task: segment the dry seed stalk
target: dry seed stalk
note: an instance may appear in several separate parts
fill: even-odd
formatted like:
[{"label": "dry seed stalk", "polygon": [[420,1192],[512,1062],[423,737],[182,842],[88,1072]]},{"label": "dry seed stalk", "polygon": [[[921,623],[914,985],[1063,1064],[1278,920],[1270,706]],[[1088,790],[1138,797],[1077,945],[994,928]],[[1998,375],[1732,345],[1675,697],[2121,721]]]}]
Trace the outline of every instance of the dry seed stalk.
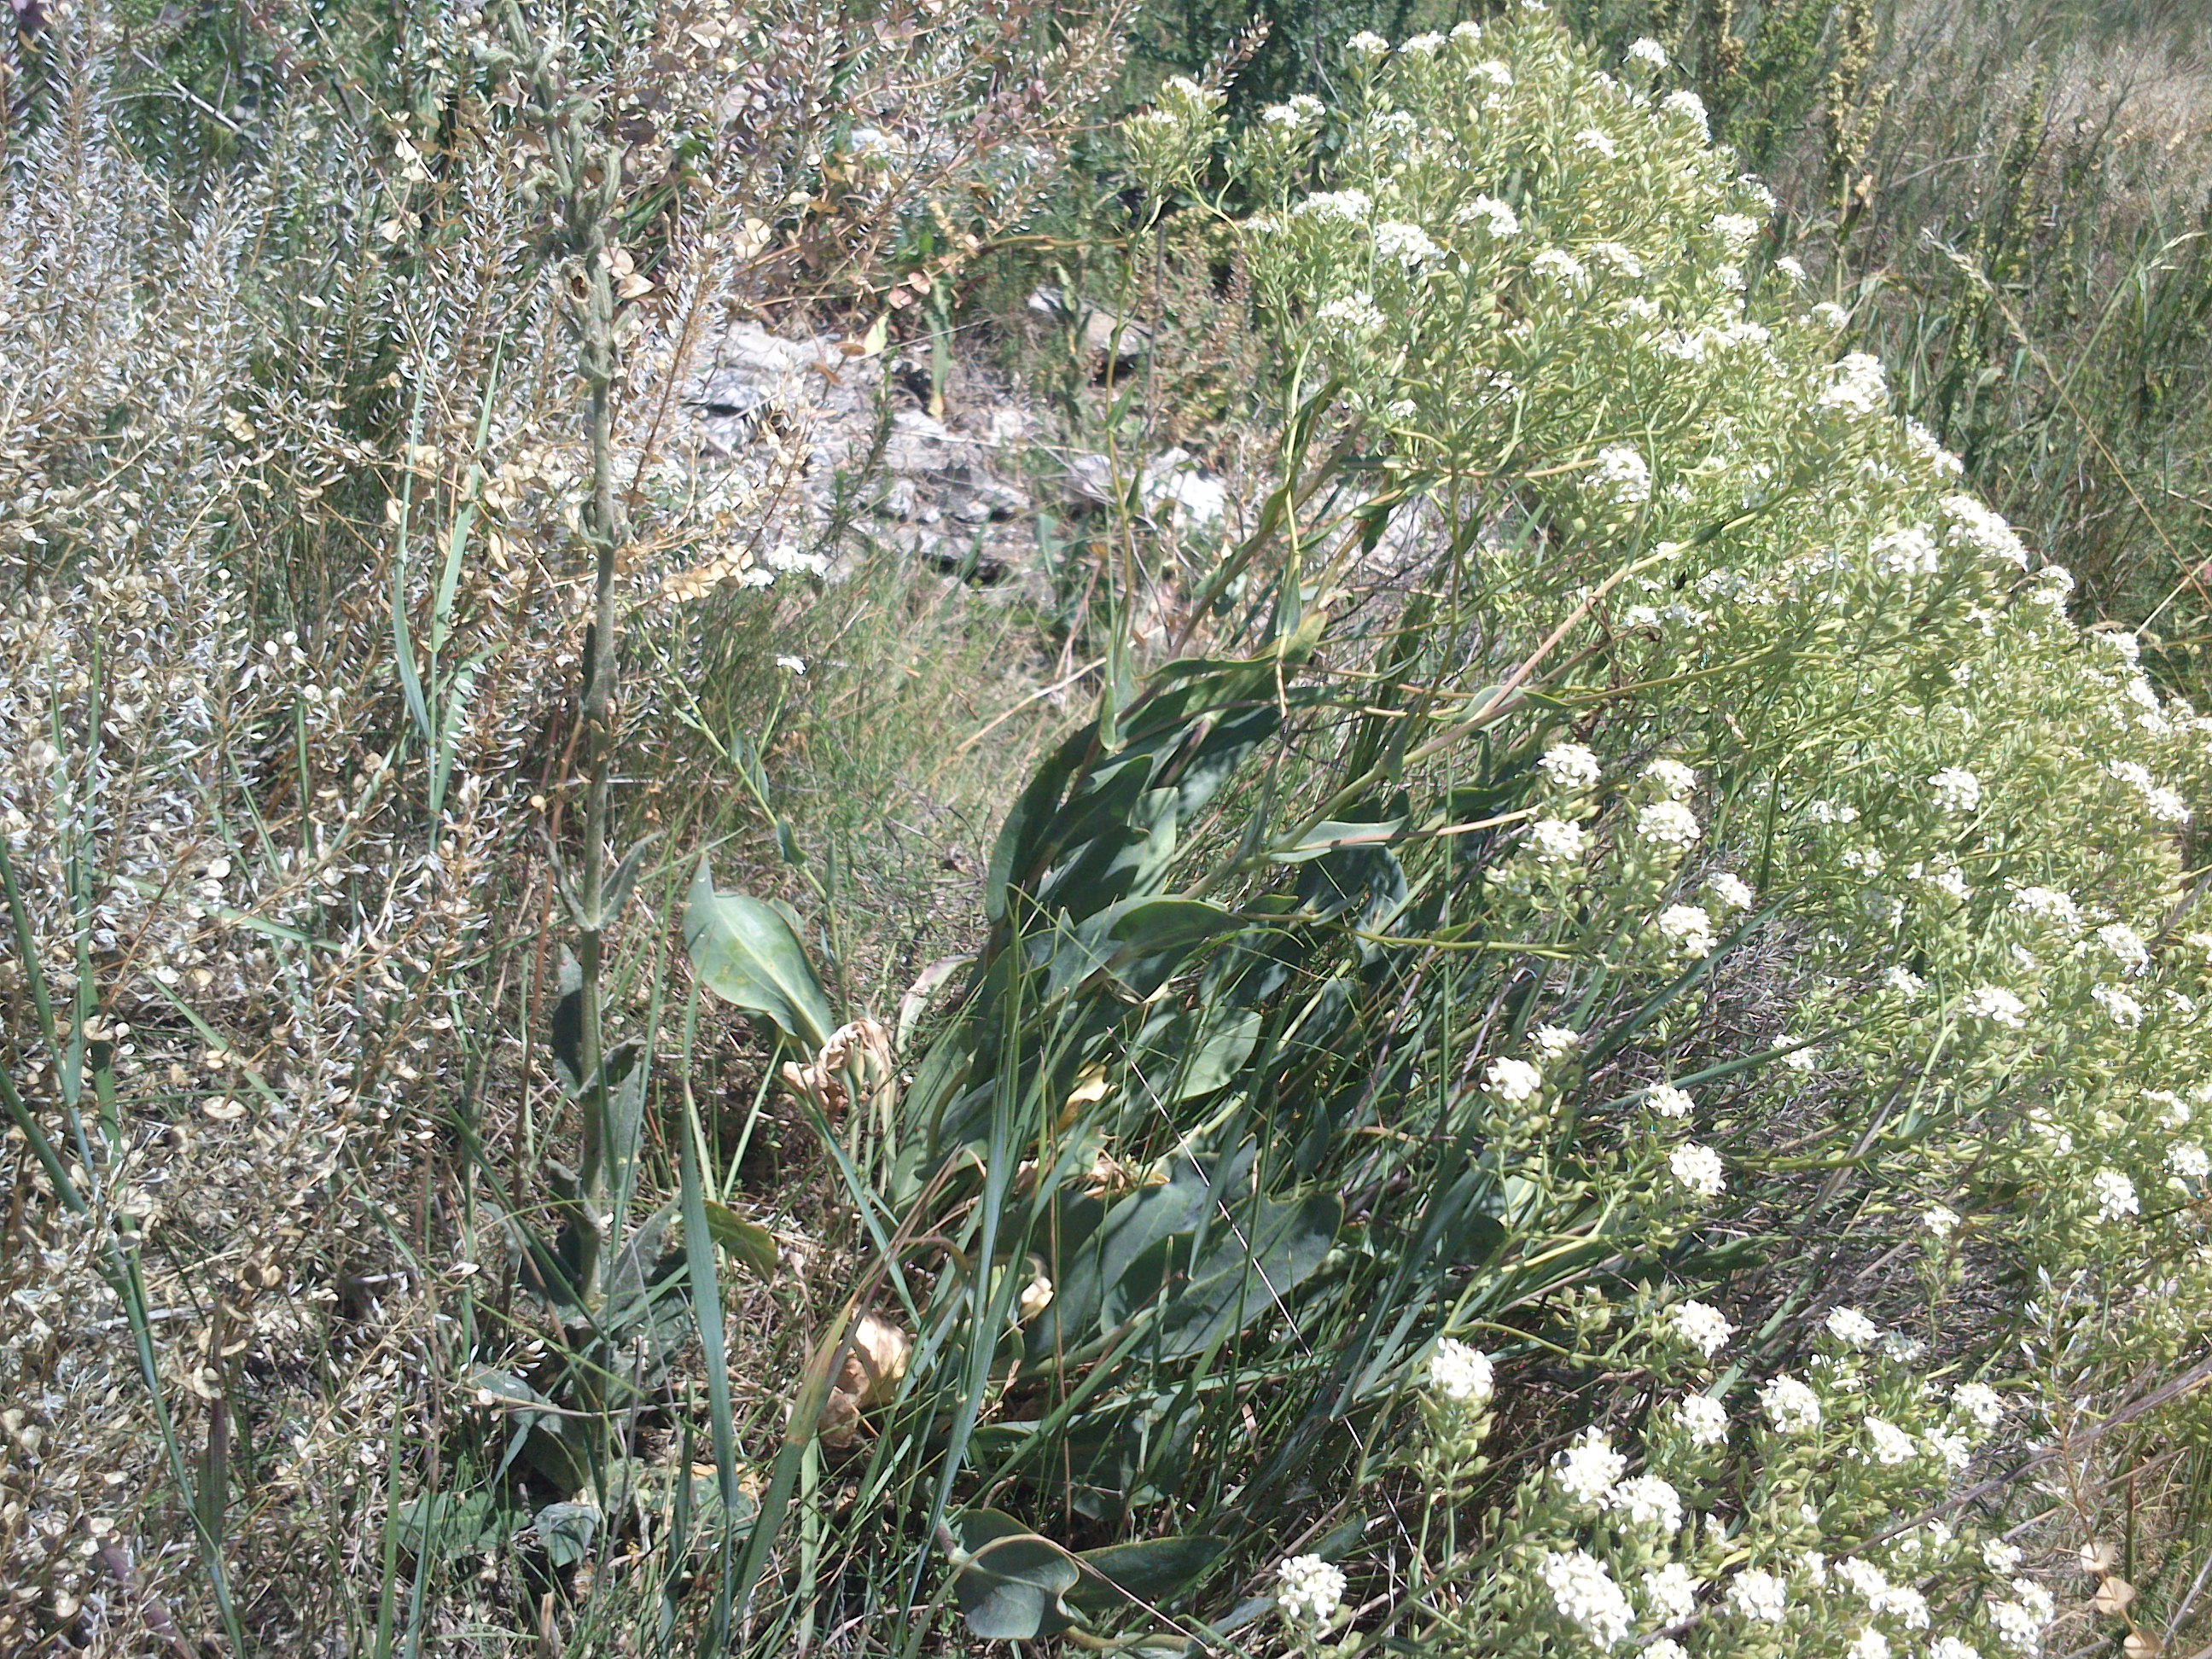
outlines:
[{"label": "dry seed stalk", "polygon": [[595,562],[592,611],[583,654],[580,711],[580,758],[588,785],[580,871],[569,908],[576,925],[580,986],[579,1082],[584,1105],[583,1145],[578,1189],[586,1237],[588,1280],[596,1265],[611,1134],[609,1092],[604,1085],[603,971],[607,892],[605,852],[614,750],[611,728],[617,653],[615,576],[628,530],[615,483],[613,398],[620,368],[611,230],[621,193],[623,144],[605,131],[596,98],[571,86],[561,66],[568,46],[556,35],[533,39],[515,0],[508,0],[502,16],[512,48],[523,64],[531,98],[524,113],[537,125],[545,144],[545,165],[535,180],[555,201],[570,272],[562,291],[568,321],[577,334],[579,370],[586,392],[585,429],[591,456],[591,489],[581,522],[582,539]]}]

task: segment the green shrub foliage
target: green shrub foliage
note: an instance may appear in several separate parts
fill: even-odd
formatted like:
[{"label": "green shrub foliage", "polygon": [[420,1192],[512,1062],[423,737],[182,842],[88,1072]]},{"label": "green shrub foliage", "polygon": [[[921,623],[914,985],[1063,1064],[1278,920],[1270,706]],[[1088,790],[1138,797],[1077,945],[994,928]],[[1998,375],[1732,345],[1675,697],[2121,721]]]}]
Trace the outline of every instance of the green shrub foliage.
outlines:
[{"label": "green shrub foliage", "polygon": [[[2129,1419],[2189,1362],[2203,1297],[2208,954],[2186,855],[2212,726],[2141,674],[2133,639],[2070,622],[2068,579],[1959,485],[1957,460],[1893,409],[1884,374],[1767,240],[1771,198],[1710,143],[1705,111],[1649,46],[1605,72],[1536,4],[1486,27],[1347,46],[1346,101],[1270,108],[1233,147],[1235,239],[1275,349],[1284,437],[1279,489],[1190,602],[1213,651],[1123,686],[1030,784],[992,866],[990,948],[907,1095],[884,1220],[959,1251],[919,1299],[918,1354],[872,1467],[915,1453],[935,1514],[983,1479],[995,1504],[1048,1537],[1149,1533],[1215,1540],[1261,1590],[1239,1604],[1212,1545],[1216,1628],[1310,1651],[1545,1652],[2033,1654],[2083,1583],[2071,1553],[2101,1511],[2080,1496],[2026,1546],[2068,1550],[2062,1577],[2002,1535],[2024,1516],[2023,1449],[2104,1410]],[[1132,172],[1176,211],[1202,214],[1219,100],[1175,82],[1126,131]],[[963,1556],[963,1597],[991,1582],[990,1555]],[[2115,1591],[2107,1633],[2153,1615]]]}]

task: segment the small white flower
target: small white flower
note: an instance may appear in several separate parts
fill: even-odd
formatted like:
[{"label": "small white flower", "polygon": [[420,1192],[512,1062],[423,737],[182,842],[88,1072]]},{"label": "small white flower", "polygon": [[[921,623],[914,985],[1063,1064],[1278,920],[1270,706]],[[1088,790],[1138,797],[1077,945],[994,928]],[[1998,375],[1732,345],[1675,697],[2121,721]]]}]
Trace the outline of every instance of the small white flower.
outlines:
[{"label": "small white flower", "polygon": [[1547,865],[1577,862],[1587,854],[1590,836],[1580,825],[1565,819],[1547,818],[1539,820],[1530,827],[1530,843],[1539,862]]},{"label": "small white flower", "polygon": [[1906,1002],[1915,1000],[1926,991],[1926,981],[1908,969],[1899,964],[1885,971],[1884,979],[1888,987]]},{"label": "small white flower", "polygon": [[[1680,1562],[1670,1562],[1654,1569],[1646,1569],[1642,1580],[1645,1600],[1654,1622],[1662,1626],[1675,1624],[1689,1618],[1695,1610],[1697,1592],[1702,1582]],[[1643,1650],[1647,1659],[1656,1651],[1656,1644]]]},{"label": "small white flower", "polygon": [[1455,1406],[1478,1410],[1490,1403],[1494,1393],[1494,1372],[1489,1357],[1470,1346],[1447,1336],[1440,1340],[1428,1363],[1428,1385],[1431,1391]]},{"label": "small white flower", "polygon": [[1608,1438],[1600,1431],[1590,1427],[1553,1459],[1554,1478],[1570,1501],[1581,1507],[1598,1506],[1624,1474],[1627,1459],[1613,1448]]},{"label": "small white flower", "polygon": [[1829,385],[1820,392],[1816,400],[1822,407],[1863,414],[1873,413],[1887,406],[1888,394],[1886,373],[1879,359],[1864,352],[1851,352],[1838,361]]},{"label": "small white flower", "polygon": [[1561,1618],[1581,1631],[1598,1649],[1611,1649],[1626,1638],[1633,1630],[1636,1614],[1628,1597],[1601,1562],[1579,1548],[1571,1553],[1547,1553],[1539,1570]]},{"label": "small white flower", "polygon": [[1292,215],[1326,222],[1364,223],[1372,212],[1372,199],[1364,192],[1355,188],[1340,191],[1314,193],[1305,198],[1291,210]]},{"label": "small white flower", "polygon": [[1893,1589],[1887,1575],[1875,1562],[1854,1555],[1834,1562],[1833,1575],[1838,1581],[1866,1602],[1870,1610],[1881,1611]]},{"label": "small white flower", "polygon": [[792,655],[778,655],[773,659],[776,667],[795,675],[804,675],[807,670],[807,665],[803,658]]},{"label": "small white flower", "polygon": [[1612,446],[1600,452],[1588,480],[1591,487],[1606,494],[1620,505],[1638,505],[1649,500],[1652,478],[1648,464],[1638,451],[1626,446]]},{"label": "small white flower", "polygon": [[1577,133],[1574,141],[1575,146],[1579,150],[1608,159],[1615,157],[1618,153],[1618,143],[1604,131],[1591,127]]},{"label": "small white flower", "polygon": [[1625,1517],[1631,1525],[1655,1527],[1668,1535],[1680,1530],[1683,1514],[1681,1500],[1675,1488],[1661,1476],[1648,1473],[1619,1481],[1606,1497],[1606,1508]]},{"label": "small white flower", "polygon": [[1930,1206],[1922,1215],[1922,1226],[1937,1241],[1946,1241],[1954,1235],[1961,1219],[1955,1211],[1938,1202]]},{"label": "small white flower", "polygon": [[2189,1142],[2177,1142],[2169,1148],[2166,1158],[2167,1167],[2177,1176],[2188,1182],[2201,1182],[2212,1174],[2212,1156],[2202,1147]]},{"label": "small white flower", "polygon": [[1688,1092],[1673,1085],[1662,1084],[1654,1086],[1647,1093],[1646,1099],[1654,1112],[1662,1118],[1678,1121],[1687,1119],[1692,1114],[1693,1102]]},{"label": "small white flower", "polygon": [[1741,912],[1750,910],[1755,901],[1753,890],[1737,875],[1728,872],[1720,872],[1709,876],[1705,884],[1705,890],[1725,909]]},{"label": "small white flower", "polygon": [[1850,1348],[1863,1350],[1870,1347],[1880,1340],[1880,1328],[1863,1312],[1856,1309],[1838,1307],[1831,1312],[1825,1322],[1826,1330],[1832,1336]]},{"label": "small white flower", "polygon": [[1486,1071],[1486,1083],[1490,1091],[1508,1103],[1519,1104],[1536,1097],[1541,1093],[1543,1085],[1542,1073],[1535,1066],[1517,1058],[1502,1057],[1491,1061]]},{"label": "small white flower", "polygon": [[1939,811],[1950,815],[1968,815],[1978,809],[1983,788],[1979,780],[1972,772],[1959,768],[1946,768],[1931,775],[1928,781],[1935,804]]},{"label": "small white flower", "polygon": [[1581,261],[1565,249],[1553,248],[1540,252],[1531,260],[1529,267],[1531,273],[1567,286],[1581,285],[1587,278],[1587,270]]},{"label": "small white flower", "polygon": [[1869,555],[1877,568],[1887,574],[1908,577],[1934,574],[1940,567],[1940,552],[1926,531],[1916,526],[1893,529],[1874,538],[1869,544]]},{"label": "small white flower", "polygon": [[1546,1024],[1538,1027],[1530,1036],[1531,1045],[1547,1060],[1556,1062],[1578,1051],[1583,1041],[1580,1034],[1570,1029],[1554,1024]]},{"label": "small white flower", "polygon": [[1686,1143],[1674,1148],[1668,1156],[1668,1166],[1675,1180],[1693,1194],[1705,1198],[1717,1197],[1724,1189],[1725,1182],[1722,1161],[1717,1151],[1697,1143]]},{"label": "small white flower", "polygon": [[1710,1358],[1729,1340],[1735,1329],[1717,1310],[1701,1301],[1691,1299],[1680,1304],[1672,1310],[1671,1319],[1675,1334]]},{"label": "small white flower", "polygon": [[2113,1024],[2124,1030],[2134,1030],[2141,1024],[2146,1012],[2138,1000],[2115,987],[2099,985],[2092,988],[2091,997],[2104,1011]]},{"label": "small white flower", "polygon": [[1870,1626],[1863,1629],[1848,1646],[1846,1652],[1849,1659],[1890,1659],[1890,1647],[1887,1638],[1876,1628]]},{"label": "small white flower", "polygon": [[1656,846],[1676,849],[1686,848],[1700,839],[1703,832],[1692,811],[1680,800],[1668,799],[1645,805],[1638,815],[1638,831],[1642,839]]},{"label": "small white flower", "polygon": [[1945,1636],[1936,1640],[1929,1649],[1928,1659],[1982,1659],[1979,1651],[1957,1637]]},{"label": "small white flower", "polygon": [[1698,781],[1695,771],[1678,760],[1663,757],[1654,760],[1644,769],[1643,777],[1656,786],[1668,799],[1679,800],[1689,795],[1695,788]]},{"label": "small white flower", "polygon": [[1876,1461],[1885,1466],[1896,1467],[1912,1461],[1918,1454],[1918,1447],[1908,1432],[1887,1420],[1869,1415],[1864,1420],[1864,1425]]},{"label": "small white flower", "polygon": [[1694,125],[1701,140],[1710,137],[1708,112],[1703,101],[1696,94],[1685,90],[1678,90],[1668,94],[1662,102],[1662,108],[1668,114],[1681,121]]},{"label": "small white flower", "polygon": [[1761,1407],[1774,1429],[1786,1435],[1807,1434],[1820,1425],[1822,1413],[1819,1400],[1811,1389],[1797,1378],[1783,1374],[1766,1382],[1759,1391]]},{"label": "small white flower", "polygon": [[1517,216],[1509,204],[1490,196],[1479,194],[1459,210],[1455,216],[1457,222],[1482,229],[1493,240],[1502,240],[1516,236],[1521,228]]},{"label": "small white flower", "polygon": [[2148,770],[2137,762],[2113,762],[2106,769],[2114,778],[2135,789],[2153,817],[2161,822],[2187,823],[2192,815],[2176,792],[2159,785]]},{"label": "small white flower", "polygon": [[1445,36],[1434,32],[1426,32],[1409,38],[1401,44],[1400,52],[1401,55],[1419,58],[1433,57],[1446,46]]},{"label": "small white flower", "polygon": [[1966,1435],[1934,1429],[1928,1431],[1923,1439],[1924,1447],[1930,1455],[1941,1459],[1953,1473],[1963,1473],[1971,1463],[1971,1445]]},{"label": "small white flower", "polygon": [[1705,1395],[1692,1395],[1677,1401],[1674,1409],[1675,1419],[1692,1444],[1707,1449],[1723,1443],[1728,1437],[1729,1419],[1722,1403]]},{"label": "small white flower", "polygon": [[1382,332],[1387,320],[1366,292],[1355,292],[1323,303],[1315,313],[1315,320],[1324,334],[1347,342],[1357,341]]},{"label": "small white flower", "polygon": [[2127,974],[2137,975],[2147,970],[2152,963],[2149,948],[2136,931],[2124,923],[2114,922],[2097,929],[2096,938]]},{"label": "small white flower", "polygon": [[[1954,1405],[1978,1427],[1985,1431],[1996,1429],[2002,1416],[2004,1408],[2002,1398],[1989,1385],[1978,1382],[1966,1382],[1957,1385],[1951,1393]],[[1996,1569],[2000,1571],[2010,1570],[2008,1563]]]},{"label": "small white flower", "polygon": [[1553,746],[1540,757],[1539,767],[1555,787],[1571,792],[1580,792],[1592,787],[1598,781],[1601,769],[1593,751],[1581,744],[1564,743]]},{"label": "small white flower", "polygon": [[2053,1619],[2055,1609],[2050,1592],[2029,1580],[2022,1578],[2012,1580],[2013,1601],[1990,1602],[1988,1609],[1990,1620],[2001,1639],[2017,1652],[2031,1657],[2039,1652],[2042,1633]]},{"label": "small white flower", "polygon": [[1711,222],[1711,228],[1722,239],[1732,255],[1739,257],[1759,235],[1764,227],[1758,219],[1742,214],[1722,213],[1715,216]]},{"label": "small white flower", "polygon": [[1388,54],[1390,49],[1389,42],[1381,36],[1370,31],[1363,30],[1353,34],[1346,41],[1346,51],[1358,56],[1378,58]]},{"label": "small white flower", "polygon": [[2091,1188],[2097,1202],[2099,1218],[2106,1223],[2118,1222],[2140,1212],[2139,1200],[2133,1182],[2122,1172],[2107,1168],[2100,1170],[2092,1176]]},{"label": "small white flower", "polygon": [[[1640,280],[1644,273],[1643,264],[1632,249],[1618,242],[1604,241],[1594,244],[1591,251],[1612,270],[1632,280]],[[1634,314],[1641,314],[1645,306],[1653,307],[1652,314],[1656,314],[1656,306],[1644,296],[1632,295],[1623,298],[1622,305]]]},{"label": "small white flower", "polygon": [[1970,548],[1984,556],[2025,570],[2028,563],[2028,551],[2009,524],[2001,516],[1972,496],[1955,494],[1943,497],[1939,503],[1954,521],[1945,538],[1949,544]]},{"label": "small white flower", "polygon": [[1382,258],[1395,260],[1410,270],[1440,259],[1443,252],[1419,225],[1386,220],[1375,228],[1376,252]]},{"label": "small white flower", "polygon": [[1277,1604],[1287,1623],[1316,1630],[1326,1629],[1341,1605],[1347,1582],[1342,1571],[1317,1556],[1310,1554],[1286,1559],[1278,1566]]},{"label": "small white flower", "polygon": [[1730,1604],[1741,1616],[1755,1621],[1781,1623],[1787,1606],[1786,1582],[1778,1576],[1756,1568],[1747,1568],[1739,1572],[1730,1582],[1727,1596]]},{"label": "small white flower", "polygon": [[1660,42],[1648,36],[1635,40],[1627,49],[1626,57],[1630,61],[1645,64],[1655,70],[1662,70],[1668,66],[1669,59],[1667,51]]},{"label": "small white flower", "polygon": [[2024,1028],[2027,1006],[2017,995],[2002,987],[1986,986],[1971,991],[1960,1000],[1960,1012],[1966,1018],[1985,1021],[2011,1030]]},{"label": "small white flower", "polygon": [[2013,908],[2021,914],[2039,921],[2054,921],[2070,927],[2078,926],[2081,920],[2080,911],[2071,896],[2061,890],[2042,886],[2029,886],[2020,890],[2014,898]]},{"label": "small white flower", "polygon": [[1794,257],[1786,255],[1778,258],[1774,262],[1776,270],[1783,275],[1795,286],[1802,287],[1809,278],[1803,264]]},{"label": "small white flower", "polygon": [[1716,945],[1711,915],[1698,905],[1678,904],[1668,907],[1657,918],[1658,931],[1684,956],[1699,958],[1710,955]]}]

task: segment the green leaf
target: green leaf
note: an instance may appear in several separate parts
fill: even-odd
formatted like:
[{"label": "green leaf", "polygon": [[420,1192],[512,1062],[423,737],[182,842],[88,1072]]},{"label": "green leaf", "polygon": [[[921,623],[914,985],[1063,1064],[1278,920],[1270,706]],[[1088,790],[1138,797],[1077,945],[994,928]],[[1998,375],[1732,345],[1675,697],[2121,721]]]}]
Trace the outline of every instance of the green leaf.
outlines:
[{"label": "green leaf", "polygon": [[552,1403],[514,1373],[487,1367],[479,1369],[469,1378],[473,1389],[490,1395],[506,1406],[514,1430],[498,1470],[501,1474],[520,1456],[558,1489],[574,1491],[584,1485],[590,1474],[586,1426],[580,1421],[550,1410],[532,1411],[528,1407],[550,1407]]},{"label": "green leaf", "polygon": [[538,1510],[532,1527],[554,1569],[567,1568],[582,1560],[588,1553],[599,1529],[600,1516],[592,1505],[575,1503],[555,1503]]},{"label": "green leaf", "polygon": [[684,921],[685,942],[696,970],[708,988],[728,1002],[769,1018],[811,1054],[822,1047],[835,1023],[831,1010],[791,924],[775,908],[744,895],[720,892],[714,886],[708,861],[702,854],[690,894]]},{"label": "green leaf", "polygon": [[462,1492],[422,1492],[400,1509],[398,1522],[399,1544],[410,1557],[419,1558],[427,1553],[440,1563],[459,1559],[495,1547],[506,1534],[507,1523],[498,1506],[496,1495],[487,1489]]},{"label": "green leaf", "polygon": [[1341,1219],[1342,1204],[1335,1195],[1317,1194],[1293,1202],[1278,1202],[1256,1194],[1251,1205],[1239,1207],[1237,1227],[1214,1234],[1204,1255],[1193,1266],[1191,1279],[1163,1314],[1158,1353],[1169,1359],[1194,1356],[1262,1317],[1280,1313],[1278,1303],[1319,1268],[1333,1243]]},{"label": "green leaf", "polygon": [[999,1510],[973,1509],[951,1517],[948,1523],[957,1540],[955,1592],[971,1631],[986,1640],[1027,1640],[1058,1634],[1075,1621],[1060,1598],[1079,1583],[1082,1572],[1068,1553]]},{"label": "green leaf", "polygon": [[707,1227],[714,1240],[730,1252],[732,1256],[763,1279],[772,1278],[779,1261],[778,1248],[773,1234],[757,1224],[744,1220],[726,1205],[711,1200],[702,1200]]},{"label": "green leaf", "polygon": [[1086,1571],[1084,1580],[1065,1597],[1069,1603],[1087,1611],[1107,1612],[1126,1601],[1155,1604],[1171,1597],[1211,1566],[1228,1548],[1227,1540],[1212,1534],[1157,1538],[1081,1552],[1076,1559]]}]

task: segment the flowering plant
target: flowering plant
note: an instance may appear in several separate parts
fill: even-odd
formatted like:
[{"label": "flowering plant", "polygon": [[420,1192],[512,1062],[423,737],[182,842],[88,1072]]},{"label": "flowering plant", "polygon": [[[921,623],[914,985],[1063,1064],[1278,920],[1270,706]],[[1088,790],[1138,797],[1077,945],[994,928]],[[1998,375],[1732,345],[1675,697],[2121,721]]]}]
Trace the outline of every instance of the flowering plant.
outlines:
[{"label": "flowering plant", "polygon": [[[943,1152],[997,1168],[1014,1053],[1097,1077],[1095,1115],[1051,1109],[1034,1167],[1085,1133],[1112,1137],[1160,1182],[1079,1212],[1037,1190],[1067,1272],[1211,1195],[1252,1244],[1236,1315],[1208,1316],[1204,1229],[1171,1256],[1145,1314],[1104,1289],[1028,1341],[1097,1415],[1089,1500],[1125,1514],[1170,1498],[1263,1557],[1255,1516],[1309,1543],[1332,1489],[1366,1514],[1282,1565],[1285,1638],[1351,1654],[1412,1638],[1431,1651],[2036,1655],[2065,1587],[2010,1539],[2014,1470],[2078,1455],[2063,1436],[2087,1397],[2134,1421],[2178,1395],[2142,1381],[2147,1352],[2185,1381],[2200,1266],[2207,952],[2179,838],[2203,787],[2212,725],[2146,680],[2129,639],[2073,626],[2067,577],[1955,484],[1958,462],[1891,409],[1886,379],[1759,250],[1771,203],[1711,147],[1697,99],[1655,87],[1663,53],[1607,74],[1533,5],[1403,47],[1355,40],[1341,107],[1267,113],[1249,214],[1226,215],[1277,351],[1279,489],[1189,599],[1189,627],[1252,657],[1175,665],[1061,751],[1001,842],[995,951],[915,1094]],[[1224,1380],[1267,1407],[1236,1439],[1159,1403],[1190,1384],[1194,1321]],[[2028,1546],[2099,1524],[2092,1480]],[[2137,1644],[2157,1641],[2132,1589],[2094,1605]],[[1264,799],[1218,793],[1257,753],[1271,757]],[[1989,1293],[2009,1274],[2047,1287],[2007,1307]],[[1199,1492],[1181,1469],[1235,1468]]]}]

